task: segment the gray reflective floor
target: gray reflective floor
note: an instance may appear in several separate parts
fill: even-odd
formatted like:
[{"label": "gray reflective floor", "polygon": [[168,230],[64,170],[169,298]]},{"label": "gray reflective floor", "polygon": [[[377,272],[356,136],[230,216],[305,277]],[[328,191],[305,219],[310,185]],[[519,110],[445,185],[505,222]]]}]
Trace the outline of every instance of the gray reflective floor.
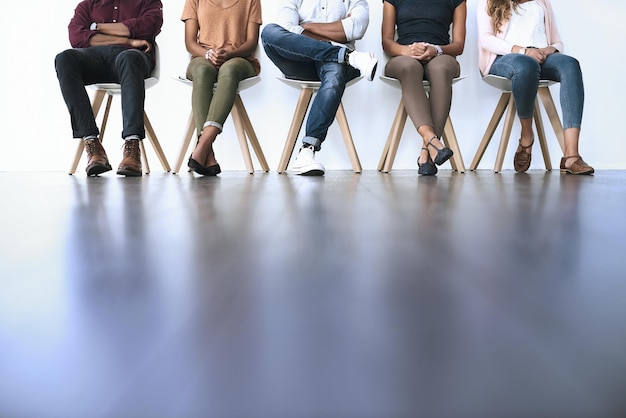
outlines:
[{"label": "gray reflective floor", "polygon": [[288,417],[626,417],[626,254],[623,243],[626,232],[626,171],[603,171],[590,178],[542,172],[494,174],[488,170],[461,175],[444,170],[435,178],[419,177],[415,171],[395,171],[390,175],[337,171],[320,178],[227,172],[214,179],[158,173],[138,178],[68,176],[61,173],[0,173],[1,211],[0,228],[0,417]]}]

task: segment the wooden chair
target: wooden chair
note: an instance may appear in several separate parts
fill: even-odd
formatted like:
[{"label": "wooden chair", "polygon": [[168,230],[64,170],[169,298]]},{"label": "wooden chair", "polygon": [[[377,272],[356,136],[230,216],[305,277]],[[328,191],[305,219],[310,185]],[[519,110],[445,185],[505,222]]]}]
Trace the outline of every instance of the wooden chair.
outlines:
[{"label": "wooden chair", "polygon": [[[107,98],[100,130],[100,141],[103,142],[113,97],[121,94],[121,85],[116,83],[99,83],[87,86],[95,91],[92,106],[93,115],[97,118],[105,97]],[[147,114],[144,109],[144,123],[147,137],[151,144],[165,172],[170,172],[170,167]],[[160,56],[157,44],[154,44],[156,64],[149,78],[145,79],[145,86],[146,90],[152,87],[158,83],[160,78]],[[84,149],[84,142],[80,140],[76,150],[72,164],[69,170],[70,176],[75,173]],[[146,174],[150,174],[150,167],[147,158],[144,145],[144,141],[139,141],[141,150],[142,166]]]},{"label": "wooden chair", "polygon": [[[403,99],[401,98],[382,154],[377,169],[385,173],[389,173],[391,171],[401,138],[406,123],[407,115]],[[442,137],[443,143],[453,151],[453,157],[449,160],[453,170],[463,173],[465,172],[465,167],[450,116],[448,116]],[[401,88],[400,82],[396,78],[385,76],[378,77],[384,82],[396,88]],[[430,82],[424,79],[423,83],[427,94],[430,92]],[[453,84],[466,77],[462,76],[453,79]]]},{"label": "wooden chair", "polygon": [[[292,87],[300,90],[300,94],[285,143],[277,172],[282,173],[286,172],[289,162],[294,150],[296,142],[310,104],[313,94],[318,91],[321,85],[321,81],[309,81],[290,79],[283,76],[277,79]],[[362,172],[362,167],[354,145],[344,108],[341,101],[336,114],[336,119],[339,125],[352,166],[354,172],[358,173]],[[360,80],[362,75],[346,83],[346,88]]]},{"label": "wooden chair", "polygon": [[[494,172],[499,173],[501,171],[512,128],[516,115],[516,107],[511,90],[511,81],[503,77],[492,75],[488,75],[482,78],[488,84],[502,91],[501,95],[478,149],[470,166],[470,170],[476,170],[496,130],[506,110],[506,114],[500,142],[494,167]],[[540,98],[562,150],[564,149],[564,141],[562,125],[554,102],[548,87],[557,82],[549,80],[541,80],[538,89],[538,97],[535,103],[534,114],[534,120],[546,170],[550,171],[552,167],[539,105]]]},{"label": "wooden chair", "polygon": [[[231,114],[241,150],[247,170],[250,174],[254,174],[255,171],[248,145],[249,142],[254,151],[263,171],[268,172],[269,167],[240,95],[240,92],[251,87],[256,84],[261,80],[260,76],[255,76],[243,80],[239,83],[237,93]],[[173,171],[174,174],[179,173],[183,161],[190,147],[196,129],[192,110],[187,122],[181,147],[178,158]],[[180,76],[177,80],[189,86],[192,86],[192,81]]]}]

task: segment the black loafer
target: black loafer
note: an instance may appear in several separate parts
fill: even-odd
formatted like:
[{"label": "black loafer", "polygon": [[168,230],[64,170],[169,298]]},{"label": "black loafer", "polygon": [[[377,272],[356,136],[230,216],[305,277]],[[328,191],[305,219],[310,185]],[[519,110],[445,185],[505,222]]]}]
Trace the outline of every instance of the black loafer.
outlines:
[{"label": "black loafer", "polygon": [[221,167],[217,164],[207,167],[205,167],[197,161],[190,157],[188,163],[188,167],[193,171],[201,175],[206,176],[215,176],[221,172]]}]

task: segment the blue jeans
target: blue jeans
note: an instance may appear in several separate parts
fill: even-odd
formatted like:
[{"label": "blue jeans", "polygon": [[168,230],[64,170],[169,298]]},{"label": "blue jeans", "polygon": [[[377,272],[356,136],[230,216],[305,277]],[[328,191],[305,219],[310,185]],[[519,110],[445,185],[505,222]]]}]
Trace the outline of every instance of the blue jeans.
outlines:
[{"label": "blue jeans", "polygon": [[302,141],[306,145],[313,145],[317,152],[326,137],[328,129],[334,120],[338,108],[347,82],[359,76],[360,72],[344,62],[344,58],[347,48],[316,40],[303,35],[293,33],[276,24],[267,24],[261,34],[262,44],[267,55],[287,78],[312,81],[321,81],[321,85],[312,103],[306,125],[305,136]]},{"label": "blue jeans", "polygon": [[560,101],[563,118],[563,128],[581,128],[584,100],[584,88],[581,69],[578,60],[570,56],[559,53],[550,54],[542,65],[527,55],[510,53],[506,55],[497,57],[490,70],[490,74],[505,77],[512,81],[512,92],[517,108],[518,115],[522,120],[533,116],[534,105],[540,79],[549,80],[560,82]]},{"label": "blue jeans", "polygon": [[145,136],[145,130],[143,117],[145,96],[145,88],[144,79],[150,76],[152,66],[150,57],[142,51],[118,46],[96,46],[94,47],[69,49],[58,54],[55,59],[55,66],[62,94],[70,114],[71,124],[74,138],[82,138],[99,135],[99,130],[96,124],[88,94],[84,86],[99,83],[117,83],[121,85],[121,91],[123,126],[122,139],[132,135],[137,135],[142,140]]}]

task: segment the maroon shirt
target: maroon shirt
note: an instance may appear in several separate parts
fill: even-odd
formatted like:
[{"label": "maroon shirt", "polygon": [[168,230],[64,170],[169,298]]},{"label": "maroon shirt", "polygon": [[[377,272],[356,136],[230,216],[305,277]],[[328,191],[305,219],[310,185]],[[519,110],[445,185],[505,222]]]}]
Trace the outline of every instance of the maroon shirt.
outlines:
[{"label": "maroon shirt", "polygon": [[123,23],[130,31],[129,38],[147,40],[153,43],[156,37],[160,32],[163,21],[162,0],[83,0],[76,7],[74,16],[68,26],[70,44],[75,48],[85,48],[90,46],[89,39],[98,32],[90,30],[90,26],[93,22],[98,23]]}]

